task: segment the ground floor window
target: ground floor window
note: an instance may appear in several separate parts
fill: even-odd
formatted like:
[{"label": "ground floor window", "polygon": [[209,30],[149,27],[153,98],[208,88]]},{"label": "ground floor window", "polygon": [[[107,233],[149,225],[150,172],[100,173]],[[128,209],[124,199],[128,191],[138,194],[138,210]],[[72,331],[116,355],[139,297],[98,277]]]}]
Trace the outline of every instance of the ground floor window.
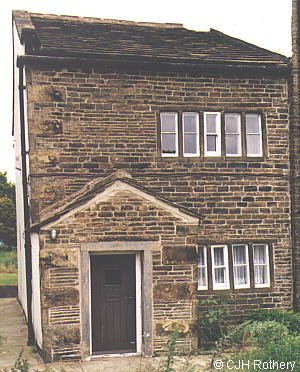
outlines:
[{"label": "ground floor window", "polygon": [[235,244],[222,244],[200,245],[198,259],[198,290],[212,290],[254,288],[270,287],[271,281],[270,277],[271,272],[270,267],[270,244],[262,243],[239,243]]},{"label": "ground floor window", "polygon": [[212,265],[212,273],[213,285],[213,289],[229,289],[229,285],[228,264],[228,249],[227,245],[211,245]]},{"label": "ground floor window", "polygon": [[245,288],[249,287],[250,283],[249,266],[248,245],[244,244],[233,244],[232,247],[233,272],[234,284],[235,288]]},{"label": "ground floor window", "polygon": [[269,253],[268,246],[265,244],[253,244],[253,250],[254,272],[254,278],[255,286],[258,287],[262,287],[269,286],[270,282],[270,276],[269,257]]}]

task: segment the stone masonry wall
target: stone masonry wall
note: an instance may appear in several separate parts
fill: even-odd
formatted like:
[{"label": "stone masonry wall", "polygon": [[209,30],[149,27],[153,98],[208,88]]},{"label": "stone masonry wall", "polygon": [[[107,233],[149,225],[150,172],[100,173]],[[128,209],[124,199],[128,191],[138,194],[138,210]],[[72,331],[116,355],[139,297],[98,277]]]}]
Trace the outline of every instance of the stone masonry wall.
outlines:
[{"label": "stone masonry wall", "polygon": [[70,359],[79,359],[82,355],[80,334],[79,297],[79,278],[80,268],[79,257],[81,243],[92,242],[121,240],[132,241],[159,241],[159,249],[153,252],[153,327],[154,349],[157,354],[165,348],[169,334],[165,329],[168,324],[178,323],[185,328],[185,332],[179,340],[181,352],[189,352],[196,347],[197,343],[194,332],[196,321],[196,281],[195,270],[196,266],[197,226],[185,226],[180,220],[164,210],[127,191],[122,191],[115,194],[107,200],[93,205],[55,225],[58,233],[58,241],[52,242],[49,238],[49,232],[46,230],[41,237],[42,306],[44,355],[47,360]]},{"label": "stone masonry wall", "polygon": [[[289,147],[289,103],[287,80],[280,78],[206,76],[177,73],[126,72],[69,70],[33,69],[27,71],[28,108],[30,135],[30,177],[32,196],[32,212],[35,222],[43,216],[43,210],[64,196],[78,190],[91,179],[102,178],[118,169],[126,169],[138,183],[154,191],[159,192],[165,197],[203,215],[199,230],[198,243],[268,242],[272,244],[274,257],[274,286],[270,289],[232,290],[230,299],[228,291],[213,292],[216,297],[226,297],[230,303],[231,317],[237,320],[247,311],[258,306],[288,308],[292,307],[292,267]],[[200,158],[161,158],[157,149],[157,129],[158,115],[161,110],[252,112],[262,112],[266,125],[266,157],[257,159],[237,159],[222,157],[214,159]],[[163,270],[167,278],[173,269],[167,266]],[[188,280],[191,274],[189,266],[183,269]],[[204,299],[209,293],[202,291],[197,295]],[[174,314],[180,315],[173,306]]]},{"label": "stone masonry wall", "polygon": [[300,28],[299,21],[300,5],[299,0],[293,0],[292,5],[292,48],[293,52],[292,61],[292,115],[291,119],[292,123],[292,136],[291,138],[292,154],[291,158],[293,170],[293,192],[294,196],[293,200],[294,232],[295,256],[294,266],[295,278],[295,307],[299,312],[300,308],[300,155],[299,157],[300,151],[300,57],[299,53],[300,43]]}]

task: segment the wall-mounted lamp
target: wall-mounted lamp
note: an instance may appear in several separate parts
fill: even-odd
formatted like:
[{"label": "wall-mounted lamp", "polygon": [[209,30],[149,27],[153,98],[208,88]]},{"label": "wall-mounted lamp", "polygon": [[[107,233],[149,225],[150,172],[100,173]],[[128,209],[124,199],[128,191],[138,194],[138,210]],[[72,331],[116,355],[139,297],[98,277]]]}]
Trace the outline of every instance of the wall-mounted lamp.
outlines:
[{"label": "wall-mounted lamp", "polygon": [[57,230],[53,229],[50,231],[50,237],[52,241],[56,240],[57,236]]}]

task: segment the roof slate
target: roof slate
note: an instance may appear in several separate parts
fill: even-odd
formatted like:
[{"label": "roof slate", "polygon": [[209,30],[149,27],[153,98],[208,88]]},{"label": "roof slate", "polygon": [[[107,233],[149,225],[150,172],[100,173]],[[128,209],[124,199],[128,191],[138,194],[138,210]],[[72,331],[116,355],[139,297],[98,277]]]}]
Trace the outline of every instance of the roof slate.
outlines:
[{"label": "roof slate", "polygon": [[69,212],[86,203],[98,194],[102,192],[117,181],[121,181],[126,184],[151,196],[167,205],[174,208],[188,216],[199,219],[203,219],[202,215],[195,213],[189,209],[177,203],[171,201],[159,194],[138,184],[135,180],[133,180],[131,175],[125,171],[117,171],[102,179],[96,179],[91,181],[87,184],[79,191],[67,197],[52,205],[47,209],[44,210],[42,219],[37,223],[32,225],[31,229],[35,230],[49,223],[57,220]]},{"label": "roof slate", "polygon": [[274,65],[287,65],[289,60],[284,56],[267,50],[229,36],[212,29],[208,32],[201,32],[185,29],[181,24],[171,24],[139,23],[124,21],[38,14],[21,11],[14,11],[14,18],[20,35],[24,26],[24,14],[30,17],[32,27],[26,27],[23,31],[34,32],[34,37],[39,40],[39,46],[32,50],[30,54],[53,56],[72,56],[93,58],[102,57],[118,59],[139,60],[174,61],[183,63],[187,62],[200,63],[217,63],[224,62],[229,63],[250,64],[267,66]]}]

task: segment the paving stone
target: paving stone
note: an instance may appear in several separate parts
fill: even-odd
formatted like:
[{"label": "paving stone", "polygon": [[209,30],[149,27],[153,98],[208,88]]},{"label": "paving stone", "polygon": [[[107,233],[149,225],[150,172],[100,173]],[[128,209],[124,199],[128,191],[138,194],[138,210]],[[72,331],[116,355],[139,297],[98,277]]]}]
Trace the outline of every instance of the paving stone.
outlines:
[{"label": "paving stone", "polygon": [[[122,357],[118,356],[106,357],[100,357],[91,361],[81,362],[60,362],[44,364],[40,356],[33,347],[27,346],[27,328],[23,313],[19,304],[16,298],[0,298],[0,335],[4,338],[3,342],[0,346],[0,372],[10,372],[21,351],[23,350],[23,358],[28,361],[30,367],[30,371],[35,372],[118,372],[158,372],[158,367],[160,362],[160,358],[148,358],[136,356],[128,356]],[[200,372],[204,370],[208,364],[210,357],[209,356],[192,356],[190,360],[196,367],[195,372]],[[187,362],[187,358],[175,356],[175,364],[176,372],[182,372]]]}]

